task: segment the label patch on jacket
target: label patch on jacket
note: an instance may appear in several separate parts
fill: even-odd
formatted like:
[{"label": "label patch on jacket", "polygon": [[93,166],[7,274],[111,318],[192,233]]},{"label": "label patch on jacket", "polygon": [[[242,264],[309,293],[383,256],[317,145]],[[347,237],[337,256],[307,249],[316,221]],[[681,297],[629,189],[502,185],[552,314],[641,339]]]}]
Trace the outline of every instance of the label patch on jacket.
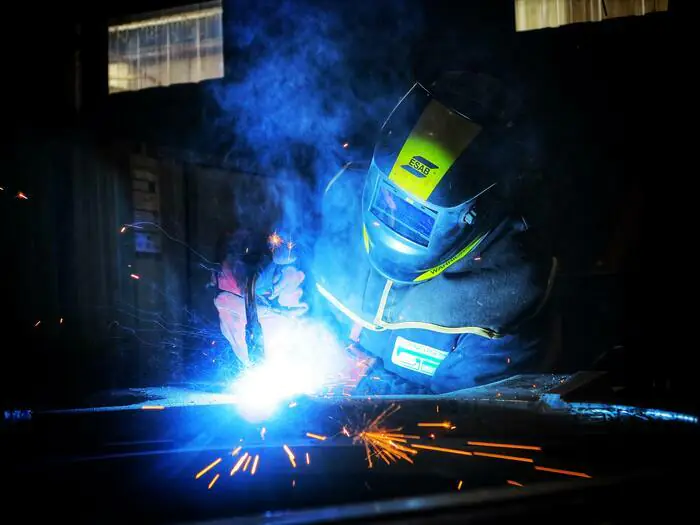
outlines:
[{"label": "label patch on jacket", "polygon": [[429,376],[433,376],[438,366],[449,353],[444,351],[425,345],[410,341],[401,337],[397,337],[392,353],[391,360],[395,365]]}]

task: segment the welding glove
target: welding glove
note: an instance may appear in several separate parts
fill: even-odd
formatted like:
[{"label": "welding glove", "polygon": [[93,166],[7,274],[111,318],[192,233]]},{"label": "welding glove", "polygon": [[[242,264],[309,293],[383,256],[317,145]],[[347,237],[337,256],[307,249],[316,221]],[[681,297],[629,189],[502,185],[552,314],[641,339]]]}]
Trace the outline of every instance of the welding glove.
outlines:
[{"label": "welding glove", "polygon": [[[304,273],[289,266],[279,268],[279,276],[271,278],[272,286],[264,284],[267,279],[262,279],[263,285],[257,286],[258,304],[258,316],[263,332],[263,339],[278,330],[284,329],[286,324],[294,323],[296,318],[305,313],[308,307],[302,300],[302,292],[301,285],[304,280]],[[224,270],[219,278],[219,292],[214,301],[219,315],[221,331],[231,345],[237,357],[245,364],[250,363],[245,337],[246,316],[245,309],[245,302],[242,291],[244,287],[244,283],[238,283],[231,273]],[[266,348],[266,353],[273,352],[272,348]]]},{"label": "welding glove", "polygon": [[282,307],[291,309],[298,312],[306,311],[307,305],[302,302],[303,291],[301,286],[305,278],[305,273],[291,266],[281,266],[275,273],[272,280],[272,289],[267,297],[271,300],[276,300]]}]

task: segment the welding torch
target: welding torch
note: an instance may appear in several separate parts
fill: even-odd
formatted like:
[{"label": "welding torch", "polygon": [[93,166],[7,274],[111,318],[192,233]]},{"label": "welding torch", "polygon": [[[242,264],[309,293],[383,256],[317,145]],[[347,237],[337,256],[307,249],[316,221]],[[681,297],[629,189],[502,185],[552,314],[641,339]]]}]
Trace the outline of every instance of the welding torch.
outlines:
[{"label": "welding torch", "polygon": [[257,280],[263,269],[266,261],[262,253],[257,253],[247,250],[243,261],[246,263],[247,274],[244,297],[246,319],[245,332],[245,339],[248,351],[249,360],[254,364],[260,361],[264,356],[264,344],[263,333],[258,314],[256,287]]},{"label": "welding torch", "polygon": [[[258,305],[262,304],[267,310],[286,317],[296,317],[306,312],[308,305],[302,304],[291,306],[282,305],[279,301],[280,289],[277,285],[283,277],[283,267],[296,261],[296,251],[292,251],[294,246],[291,242],[287,242],[286,249],[277,249],[282,239],[274,232],[267,242],[271,249],[271,253],[264,251],[252,251],[247,249],[243,258],[246,265],[247,275],[244,298],[246,315],[245,338],[250,361],[254,364],[260,361],[264,356],[264,346],[263,333],[259,318]],[[269,264],[273,264],[275,269],[272,278],[272,289],[259,294],[257,292],[257,283],[259,278],[265,271]]]}]

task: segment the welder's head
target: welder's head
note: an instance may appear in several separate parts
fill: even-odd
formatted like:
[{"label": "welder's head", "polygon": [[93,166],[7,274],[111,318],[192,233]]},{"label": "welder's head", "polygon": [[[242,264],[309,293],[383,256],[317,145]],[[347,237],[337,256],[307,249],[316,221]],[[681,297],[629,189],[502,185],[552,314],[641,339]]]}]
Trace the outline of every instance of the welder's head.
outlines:
[{"label": "welder's head", "polygon": [[417,82],[394,109],[382,127],[369,170],[363,194],[363,238],[371,263],[386,278],[403,283],[423,282],[439,274],[447,267],[473,252],[508,212],[505,178],[512,169],[508,162],[507,130],[511,125],[498,97],[492,99],[496,82],[490,77],[459,72],[446,74],[427,88]]}]

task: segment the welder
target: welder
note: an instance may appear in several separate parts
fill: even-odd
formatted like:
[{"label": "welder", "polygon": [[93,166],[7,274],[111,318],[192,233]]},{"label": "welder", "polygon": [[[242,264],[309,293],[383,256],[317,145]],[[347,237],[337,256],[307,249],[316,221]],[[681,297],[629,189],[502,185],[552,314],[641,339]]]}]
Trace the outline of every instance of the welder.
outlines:
[{"label": "welder", "polygon": [[221,331],[231,345],[238,359],[245,365],[261,360],[264,356],[264,334],[279,329],[281,324],[305,313],[309,306],[302,301],[302,285],[306,274],[299,268],[298,259],[300,248],[294,240],[294,236],[286,232],[262,233],[243,228],[228,236],[220,255],[221,269],[212,275],[212,286],[216,288],[215,305],[219,314]]},{"label": "welder", "polygon": [[376,360],[374,368],[358,387],[357,393],[396,394],[444,393],[491,382],[535,368],[542,358],[544,309],[556,272],[556,262],[543,239],[520,211],[533,168],[527,155],[521,154],[514,98],[492,77],[477,73],[451,72],[426,85],[417,82],[400,101],[383,125],[369,165],[349,165],[331,179],[322,198],[323,232],[315,247],[314,270],[317,288],[357,342],[360,349]]}]

